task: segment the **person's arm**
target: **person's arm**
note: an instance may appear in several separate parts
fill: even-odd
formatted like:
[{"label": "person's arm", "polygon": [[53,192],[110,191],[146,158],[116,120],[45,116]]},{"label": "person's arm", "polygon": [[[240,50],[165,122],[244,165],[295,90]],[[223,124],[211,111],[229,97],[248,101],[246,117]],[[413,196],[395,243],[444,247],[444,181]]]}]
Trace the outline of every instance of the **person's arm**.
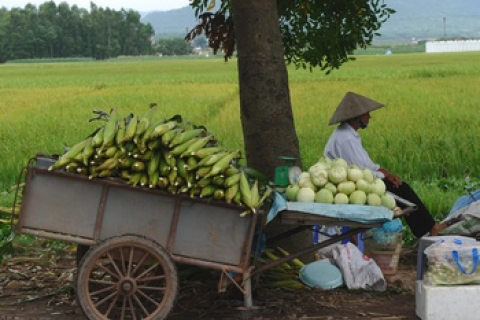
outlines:
[{"label": "person's arm", "polygon": [[391,173],[388,169],[381,167],[378,170],[384,174],[384,179],[390,181],[396,187],[400,186],[402,184],[402,180],[397,176]]}]

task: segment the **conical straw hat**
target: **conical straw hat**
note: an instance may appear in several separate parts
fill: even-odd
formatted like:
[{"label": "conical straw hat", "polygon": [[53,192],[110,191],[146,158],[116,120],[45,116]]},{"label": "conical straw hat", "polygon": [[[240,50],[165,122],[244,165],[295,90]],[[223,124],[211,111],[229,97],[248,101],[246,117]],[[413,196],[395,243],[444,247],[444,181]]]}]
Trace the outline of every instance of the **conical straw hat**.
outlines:
[{"label": "conical straw hat", "polygon": [[384,105],[358,94],[352,92],[348,92],[344,97],[339,105],[336,109],[329,123],[331,125],[345,121],[359,116],[377,109],[385,106]]}]

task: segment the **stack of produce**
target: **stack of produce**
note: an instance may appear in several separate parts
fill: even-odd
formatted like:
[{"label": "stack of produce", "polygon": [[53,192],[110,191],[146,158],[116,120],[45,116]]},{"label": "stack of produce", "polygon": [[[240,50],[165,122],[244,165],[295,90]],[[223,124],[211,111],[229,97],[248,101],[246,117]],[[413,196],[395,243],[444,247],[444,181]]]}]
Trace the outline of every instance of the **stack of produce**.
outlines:
[{"label": "stack of produce", "polygon": [[[299,271],[306,265],[296,257],[289,262],[285,262],[276,267],[267,269],[263,274],[267,282],[267,286],[296,289],[308,289],[309,287],[304,284],[299,278]],[[279,260],[281,256],[287,256],[291,254],[281,247],[269,248],[264,250],[261,262],[263,264],[267,264]]]},{"label": "stack of produce", "polygon": [[285,192],[287,200],[291,201],[306,202],[314,202],[332,204],[352,204],[361,205],[384,206],[393,210],[396,206],[395,200],[391,194],[387,193],[385,184],[381,178],[375,178],[371,170],[367,168],[360,168],[354,165],[348,165],[344,159],[339,158],[332,160],[323,156],[313,165],[308,170],[301,173],[297,184],[291,184],[287,187]]},{"label": "stack of produce", "polygon": [[154,113],[158,106],[154,105],[141,117],[131,114],[124,118],[119,115],[116,109],[112,110],[105,125],[101,126],[86,139],[76,144],[58,159],[48,170],[64,170],[71,173],[86,175],[91,179],[100,178],[119,178],[133,186],[163,189],[173,194],[186,194],[192,197],[211,198],[221,201],[243,205],[249,208],[241,214],[256,213],[271,193],[268,183],[261,173],[251,168],[239,164],[241,150],[227,151],[204,126],[199,126],[183,121],[181,116],[177,115],[169,119],[154,121]]}]

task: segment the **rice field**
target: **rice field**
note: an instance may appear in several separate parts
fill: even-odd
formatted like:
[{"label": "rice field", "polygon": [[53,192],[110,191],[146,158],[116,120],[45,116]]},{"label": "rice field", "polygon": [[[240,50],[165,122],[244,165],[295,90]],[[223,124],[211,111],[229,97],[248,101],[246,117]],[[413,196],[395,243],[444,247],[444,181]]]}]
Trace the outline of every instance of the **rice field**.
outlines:
[{"label": "rice field", "polygon": [[[327,125],[334,110],[347,91],[353,91],[386,104],[385,108],[373,112],[369,127],[361,132],[364,145],[374,160],[413,184],[432,211],[438,215],[444,215],[462,191],[462,184],[466,176],[480,177],[479,123],[480,97],[480,52],[431,54],[362,55],[326,76],[320,69],[315,71],[289,69],[291,99],[304,168],[309,168],[322,154],[323,148],[333,128]],[[221,56],[211,59],[121,59],[109,61],[42,63],[13,63],[0,65],[0,154],[1,158],[0,183],[0,204],[6,201],[21,169],[31,157],[38,153],[58,153],[89,135],[99,124],[89,121],[95,109],[108,111],[115,106],[125,117],[130,112],[143,114],[153,101],[161,107],[156,117],[161,118],[180,114],[187,121],[206,126],[227,149],[243,149],[239,107],[237,68],[235,59],[225,63]],[[438,181],[446,181],[452,189],[446,192],[438,187]]]}]

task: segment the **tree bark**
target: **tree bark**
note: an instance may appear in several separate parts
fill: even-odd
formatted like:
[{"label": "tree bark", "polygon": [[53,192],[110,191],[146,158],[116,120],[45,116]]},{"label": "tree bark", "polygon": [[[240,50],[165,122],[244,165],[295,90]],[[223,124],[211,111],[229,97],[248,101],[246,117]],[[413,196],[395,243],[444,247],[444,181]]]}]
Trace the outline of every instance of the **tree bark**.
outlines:
[{"label": "tree bark", "polygon": [[232,0],[232,8],[237,44],[241,117],[245,145],[246,159],[249,166],[261,171],[273,180],[275,167],[285,164],[277,157],[282,156],[290,156],[297,157],[299,165],[301,164],[298,139],[296,134],[288,83],[288,75],[283,53],[283,47],[278,20],[276,0]]},{"label": "tree bark", "polygon": [[[247,162],[248,166],[259,170],[273,181],[275,167],[285,164],[277,157],[284,156],[290,156],[298,158],[297,165],[301,165],[299,143],[296,132],[288,84],[288,74],[283,52],[283,47],[278,20],[276,0],[232,0],[232,10],[237,46],[241,117]],[[312,231],[305,231],[278,243],[282,247],[292,252],[310,246],[312,242]],[[269,238],[292,228],[283,226],[276,222],[271,222],[264,230]],[[305,262],[312,260],[313,254],[302,258]]]}]

